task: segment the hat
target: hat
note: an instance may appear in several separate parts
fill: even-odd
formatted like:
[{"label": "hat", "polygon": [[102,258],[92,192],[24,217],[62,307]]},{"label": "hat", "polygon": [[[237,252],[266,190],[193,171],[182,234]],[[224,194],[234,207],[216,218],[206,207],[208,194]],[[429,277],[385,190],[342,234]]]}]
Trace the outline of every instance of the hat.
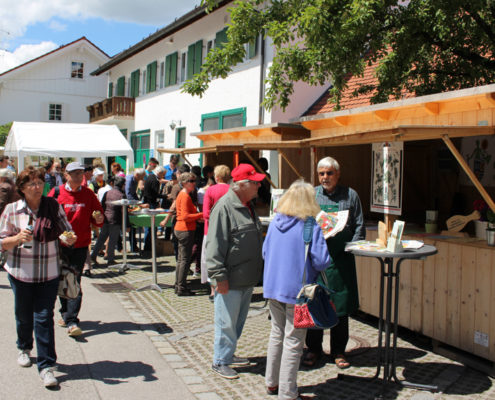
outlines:
[{"label": "hat", "polygon": [[84,170],[84,166],[83,166],[78,162],[70,162],[66,167],[66,172],[71,172],[79,170]]},{"label": "hat", "polygon": [[99,168],[95,168],[93,172],[93,176],[95,176],[104,175],[104,171],[103,170]]},{"label": "hat", "polygon": [[257,173],[255,169],[252,165],[246,164],[241,164],[232,170],[231,175],[234,182],[245,180],[249,180],[259,182],[263,180],[267,176],[261,173]]}]

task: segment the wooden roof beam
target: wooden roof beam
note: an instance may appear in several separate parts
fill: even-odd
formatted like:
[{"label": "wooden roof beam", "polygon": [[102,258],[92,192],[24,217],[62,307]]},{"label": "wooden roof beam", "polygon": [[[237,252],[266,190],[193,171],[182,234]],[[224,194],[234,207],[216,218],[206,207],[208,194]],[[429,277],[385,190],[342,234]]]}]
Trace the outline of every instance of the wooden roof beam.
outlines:
[{"label": "wooden roof beam", "polygon": [[350,121],[350,117],[348,116],[338,116],[340,117],[335,117],[334,120],[337,124],[341,126],[345,126],[349,125]]},{"label": "wooden roof beam", "polygon": [[373,112],[373,116],[379,121],[387,121],[390,119],[391,115],[391,111],[389,110],[377,110]]},{"label": "wooden roof beam", "polygon": [[485,93],[485,98],[487,99],[490,104],[495,105],[495,93],[487,93],[486,95]]},{"label": "wooden roof beam", "polygon": [[438,102],[427,102],[429,103],[424,103],[423,106],[427,113],[431,115],[438,115],[440,112],[440,103]]}]

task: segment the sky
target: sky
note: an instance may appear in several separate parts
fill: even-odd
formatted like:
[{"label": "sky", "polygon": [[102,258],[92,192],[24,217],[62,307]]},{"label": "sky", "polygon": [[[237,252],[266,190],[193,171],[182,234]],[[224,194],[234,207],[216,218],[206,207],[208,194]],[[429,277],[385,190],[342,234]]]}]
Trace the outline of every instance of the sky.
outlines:
[{"label": "sky", "polygon": [[202,0],[32,0],[0,0],[0,73],[12,68],[84,36],[111,57],[135,44],[199,5]]}]

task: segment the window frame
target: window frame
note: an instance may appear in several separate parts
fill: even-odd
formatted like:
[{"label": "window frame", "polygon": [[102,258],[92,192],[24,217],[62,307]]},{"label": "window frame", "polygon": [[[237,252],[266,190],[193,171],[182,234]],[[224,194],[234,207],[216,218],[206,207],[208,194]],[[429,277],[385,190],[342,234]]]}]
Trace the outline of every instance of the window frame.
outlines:
[{"label": "window frame", "polygon": [[[70,75],[71,79],[79,80],[80,79],[84,79],[84,62],[82,61],[71,61],[71,71]],[[74,69],[75,64],[79,64],[81,66],[78,68]]]},{"label": "window frame", "polygon": [[[61,103],[49,103],[48,112],[48,121],[61,122],[63,119],[63,108]],[[52,107],[54,108],[52,111]],[[57,119],[57,115],[58,113],[58,117]]]}]

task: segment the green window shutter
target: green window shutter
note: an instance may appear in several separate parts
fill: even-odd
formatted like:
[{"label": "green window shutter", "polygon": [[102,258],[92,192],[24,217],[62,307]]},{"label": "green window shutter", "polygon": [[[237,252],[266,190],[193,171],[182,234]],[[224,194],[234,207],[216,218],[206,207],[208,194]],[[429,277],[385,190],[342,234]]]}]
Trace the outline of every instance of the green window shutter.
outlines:
[{"label": "green window shutter", "polygon": [[117,91],[116,95],[119,96],[124,96],[125,90],[125,77],[123,76],[117,79]]},{"label": "green window shutter", "polygon": [[224,29],[216,33],[215,46],[215,47],[222,48],[224,43],[225,43],[228,41],[227,34],[227,27],[224,28]]},{"label": "green window shutter", "polygon": [[187,60],[187,79],[191,79],[193,77],[194,73],[194,66],[195,48],[195,44],[193,44],[188,47]]},{"label": "green window shutter", "polygon": [[175,85],[177,82],[177,68],[178,56],[178,52],[176,52],[170,55],[171,59],[170,78],[170,85]]},{"label": "green window shutter", "polygon": [[113,82],[110,82],[108,88],[108,98],[114,97],[113,96]]},{"label": "green window shutter", "polygon": [[154,92],[156,89],[156,79],[157,61],[155,61],[147,65],[146,76],[146,93]]},{"label": "green window shutter", "polygon": [[196,74],[200,72],[202,63],[202,58],[203,40],[200,40],[195,43],[195,48],[194,67],[194,74]]},{"label": "green window shutter", "polygon": [[167,56],[166,57],[166,69],[165,86],[169,86],[174,85],[177,83],[177,68],[178,52],[176,52]]},{"label": "green window shutter", "polygon": [[137,70],[131,73],[131,97],[133,97],[135,98],[139,96],[139,88],[140,74],[140,70]]},{"label": "green window shutter", "polygon": [[255,57],[257,53],[258,38],[257,36],[254,40],[248,43],[248,48],[247,55],[249,59],[251,59]]}]

